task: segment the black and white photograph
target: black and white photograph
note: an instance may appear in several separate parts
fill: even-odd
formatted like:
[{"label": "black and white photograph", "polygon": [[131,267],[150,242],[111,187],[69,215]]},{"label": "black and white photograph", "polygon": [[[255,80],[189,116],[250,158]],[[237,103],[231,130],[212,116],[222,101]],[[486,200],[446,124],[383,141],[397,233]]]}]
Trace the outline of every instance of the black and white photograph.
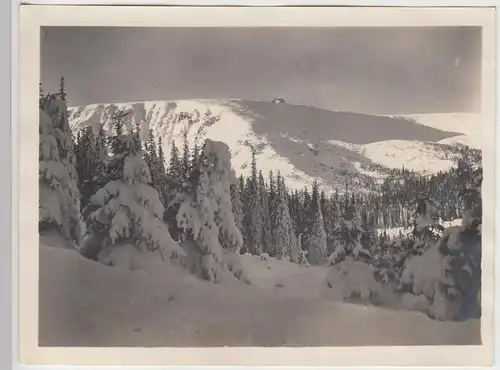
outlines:
[{"label": "black and white photograph", "polygon": [[436,346],[481,346],[483,236],[483,166],[485,126],[483,72],[484,32],[480,25],[423,26],[281,27],[198,27],[57,26],[43,25],[39,33],[40,72],[38,87],[38,331],[38,347],[135,347],[140,348]]}]

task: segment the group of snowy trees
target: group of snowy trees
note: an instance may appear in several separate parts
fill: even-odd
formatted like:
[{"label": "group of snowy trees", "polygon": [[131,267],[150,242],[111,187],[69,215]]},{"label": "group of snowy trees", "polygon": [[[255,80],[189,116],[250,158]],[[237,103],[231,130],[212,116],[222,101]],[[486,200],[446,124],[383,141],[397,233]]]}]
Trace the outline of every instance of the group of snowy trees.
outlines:
[{"label": "group of snowy trees", "polygon": [[262,172],[257,170],[255,153],[253,150],[250,176],[245,180],[241,175],[233,187],[232,192],[233,209],[237,219],[241,220],[241,229],[244,240],[244,251],[253,254],[265,253],[278,258],[287,258],[293,262],[299,262],[301,250],[298,237],[295,233],[288,202],[288,191],[283,177],[278,173],[275,178],[270,172],[269,183],[265,181]]},{"label": "group of snowy trees", "polygon": [[45,94],[41,88],[39,101],[40,113],[39,131],[40,135],[39,154],[39,197],[40,201],[39,212],[39,229],[40,233],[55,231],[72,241],[79,243],[84,231],[84,227],[80,212],[80,196],[78,188],[78,177],[76,167],[76,158],[74,152],[74,145],[67,119],[67,110],[64,101],[64,79],[61,83],[60,99],[56,99],[53,95]]},{"label": "group of snowy trees", "polygon": [[[39,180],[40,186],[39,233],[56,232],[79,247],[85,257],[96,260],[126,245],[140,251],[158,253],[162,260],[180,260],[184,266],[201,277],[218,283],[226,272],[246,281],[238,255],[242,253],[264,254],[296,263],[336,266],[347,258],[372,267],[375,279],[382,283],[391,283],[400,291],[426,300],[430,316],[447,319],[475,315],[480,311],[481,208],[480,185],[481,179],[480,152],[463,148],[456,166],[448,171],[425,177],[405,170],[393,171],[376,192],[354,193],[346,186],[344,193],[336,191],[327,196],[315,181],[310,189],[290,190],[280,172],[264,175],[258,168],[254,148],[249,175],[236,177],[231,167],[231,154],[226,144],[208,140],[191,148],[185,133],[182,151],[172,141],[167,159],[161,142],[143,122],[132,124],[126,112],[116,111],[112,117],[113,131],[105,132],[101,123],[84,128],[74,138],[69,127],[64,82],[62,78],[59,94],[45,94],[40,85],[40,159]],[[376,229],[405,225],[411,232],[391,239]],[[444,230],[440,221],[462,217],[464,221],[461,227]]]},{"label": "group of snowy trees", "polygon": [[421,233],[419,238],[420,244],[416,254],[407,259],[400,278],[400,289],[410,297],[410,302],[418,301],[421,309],[425,307],[424,311],[432,317],[442,320],[448,320],[465,319],[471,317],[481,317],[481,261],[482,249],[481,240],[482,206],[481,190],[482,178],[482,171],[479,167],[471,174],[472,183],[470,188],[466,189],[465,206],[465,211],[463,215],[462,225],[447,228],[437,237],[432,234],[433,223],[426,217],[418,218],[415,228],[421,231],[427,230],[427,234]]},{"label": "group of snowy trees", "polygon": [[[396,225],[411,227],[412,217],[419,212],[416,202],[423,202],[419,194],[426,193],[426,203],[432,203],[434,208],[433,219],[436,224],[446,216],[442,210],[449,206],[459,218],[464,205],[463,190],[470,184],[473,161],[462,163],[448,172],[429,177],[419,176],[403,169],[384,181],[378,193],[353,193],[347,187],[343,193],[336,191],[327,197],[315,182],[310,189],[290,191],[280,173],[271,172],[265,177],[256,164],[256,154],[254,150],[249,175],[236,178],[234,173],[228,178],[232,212],[235,224],[242,237],[240,252],[258,255],[262,253],[296,262],[307,260],[311,264],[335,264],[350,255],[376,266],[381,279],[388,280],[401,274],[406,257],[414,254],[425,244],[416,233],[411,240],[395,241],[377,233],[377,229]],[[165,160],[160,137],[157,141],[151,131],[142,148],[143,156],[151,170],[151,186],[158,191],[161,202],[166,208],[164,218],[174,239],[179,240],[186,234],[176,221],[181,204],[174,199],[194,192],[200,180],[200,163],[204,157],[202,149],[196,141],[191,149],[185,134],[181,151],[173,141],[169,157]],[[111,138],[106,138],[101,126],[96,129],[87,128],[78,134],[76,149],[79,164],[88,170],[79,170],[81,178],[82,205],[86,205],[88,201],[87,193],[92,194],[110,178],[105,176],[102,157],[106,155],[106,140],[113,142]],[[120,116],[115,117],[117,136],[121,133]],[[449,185],[444,188],[441,183]]]},{"label": "group of snowy trees", "polygon": [[[245,277],[237,258],[242,242],[241,233],[235,224],[229,188],[231,173],[230,154],[226,144],[206,141],[199,152],[200,156],[182,164],[186,167],[171,167],[166,172],[161,143],[157,150],[155,141],[144,123],[139,122],[133,127],[125,122],[126,112],[116,112],[113,117],[113,133],[105,133],[101,124],[85,129],[74,139],[69,127],[63,78],[59,94],[45,94],[40,85],[40,201],[39,208],[40,216],[39,229],[41,235],[53,231],[77,245],[83,255],[90,259],[101,260],[115,251],[130,248],[142,252],[155,252],[163,261],[187,256],[203,277],[216,282],[225,269],[240,279]],[[194,247],[188,250],[170,235],[169,225]],[[165,209],[173,205],[177,205],[174,221],[169,224],[166,220],[172,221]]]}]

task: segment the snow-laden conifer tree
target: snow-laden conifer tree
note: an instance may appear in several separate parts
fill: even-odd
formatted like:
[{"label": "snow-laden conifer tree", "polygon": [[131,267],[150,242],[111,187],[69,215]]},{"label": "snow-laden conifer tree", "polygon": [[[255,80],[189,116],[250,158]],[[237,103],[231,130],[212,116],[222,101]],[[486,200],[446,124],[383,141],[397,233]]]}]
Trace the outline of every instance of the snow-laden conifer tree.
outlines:
[{"label": "snow-laden conifer tree", "polygon": [[272,222],[271,220],[273,235],[273,254],[279,259],[284,258],[288,258],[293,262],[299,262],[299,250],[298,241],[295,235],[292,222],[289,211],[286,184],[280,174],[278,172],[276,187],[276,193],[274,197],[274,201],[272,205]]},{"label": "snow-laden conifer tree", "polygon": [[179,194],[176,200],[180,205],[177,217],[178,226],[186,232],[187,238],[184,244],[188,252],[188,268],[201,277],[212,282],[219,282],[225,270],[230,271],[238,278],[244,278],[242,268],[237,257],[243,242],[241,234],[235,223],[235,219],[232,209],[230,190],[230,185],[233,180],[231,167],[229,147],[224,143],[206,140],[199,163],[199,180],[195,188]]},{"label": "snow-laden conifer tree", "polygon": [[187,134],[187,129],[185,129],[183,135],[183,144],[182,159],[181,168],[183,179],[183,181],[187,181],[189,177],[189,175],[191,171],[191,165],[189,144]]},{"label": "snow-laden conifer tree", "polygon": [[240,252],[243,253],[249,253],[248,242],[249,238],[248,233],[249,230],[245,222],[249,218],[247,217],[248,207],[247,209],[248,201],[246,195],[245,179],[241,174],[237,182],[238,191],[240,199],[242,210],[241,209],[242,215],[242,222],[240,230],[243,238],[243,244],[242,248]]},{"label": "snow-laden conifer tree", "polygon": [[65,81],[64,77],[61,77],[60,81],[60,85],[59,96],[61,100],[66,101],[66,91],[65,86],[66,88]]},{"label": "snow-laden conifer tree", "polygon": [[308,255],[310,263],[315,264],[319,264],[325,262],[325,258],[327,251],[327,236],[324,227],[324,223],[323,216],[321,210],[319,210],[313,224],[312,230],[309,243],[310,243],[309,251]]},{"label": "snow-laden conifer tree", "polygon": [[195,138],[193,146],[191,153],[192,153],[191,157],[190,170],[191,172],[197,167],[199,154],[200,150],[198,143],[198,137],[195,137]]},{"label": "snow-laden conifer tree", "polygon": [[169,226],[171,234],[176,240],[182,239],[183,235],[179,228],[177,226],[176,216],[178,212],[179,203],[173,202],[181,191],[183,191],[183,188],[189,185],[188,183],[184,181],[184,176],[182,172],[182,165],[179,151],[174,140],[171,143],[170,156],[166,173],[165,199],[166,199],[166,210],[164,218],[165,221]]},{"label": "snow-laden conifer tree", "polygon": [[445,229],[439,241],[428,240],[428,246],[421,255],[417,255],[409,259],[401,277],[402,289],[412,295],[413,300],[424,299],[427,304],[426,310],[430,317],[440,320],[449,320],[464,319],[472,317],[481,317],[481,237],[480,233],[481,217],[481,201],[480,190],[482,177],[480,173],[474,180],[473,187],[468,198],[465,203],[467,208],[463,216],[462,226],[453,226]]},{"label": "snow-laden conifer tree", "polygon": [[255,150],[252,148],[251,176],[247,180],[245,195],[245,214],[246,216],[244,222],[246,229],[247,241],[247,245],[246,247],[249,252],[255,255],[259,255],[263,252],[262,243],[262,221],[261,217],[262,213],[261,206],[260,192],[258,180],[258,174],[256,165]]},{"label": "snow-laden conifer tree", "polygon": [[263,251],[268,254],[271,252],[273,244],[270,217],[269,202],[269,198],[268,187],[264,180],[264,178],[261,171],[259,171],[259,176],[258,178],[260,195],[261,205],[261,215],[262,233],[261,231],[262,239],[262,243]]},{"label": "snow-laden conifer tree", "polygon": [[301,193],[301,208],[299,214],[299,220],[298,224],[302,226],[299,230],[302,235],[301,238],[301,246],[303,250],[308,251],[314,220],[310,211],[312,205],[311,200],[311,195],[306,186]]},{"label": "snow-laden conifer tree", "polygon": [[182,182],[182,166],[179,151],[174,141],[172,141],[170,157],[168,165],[168,176],[169,182],[173,185],[170,187],[174,188]]},{"label": "snow-laden conifer tree", "polygon": [[297,236],[299,233],[300,228],[298,215],[297,215],[300,211],[301,206],[300,203],[299,195],[297,190],[292,191],[294,192],[290,192],[289,201],[289,207],[290,217],[291,217],[295,235]]},{"label": "snow-laden conifer tree", "polygon": [[422,197],[413,201],[415,208],[415,213],[412,220],[412,235],[415,240],[414,253],[420,255],[429,247],[430,243],[437,241],[441,236],[444,229],[442,225],[439,222],[439,213],[436,204],[426,197]]},{"label": "snow-laden conifer tree", "polygon": [[161,147],[161,139],[159,143],[158,151],[154,135],[153,130],[150,129],[148,139],[145,144],[145,148],[144,157],[150,169],[151,177],[151,186],[157,190],[159,194],[162,204],[165,205],[167,200],[165,198],[166,194],[166,176],[164,160],[163,155],[163,151]]},{"label": "snow-laden conifer tree", "polygon": [[40,139],[39,144],[39,233],[43,234],[52,230],[57,232],[69,240],[79,243],[84,227],[80,214],[80,194],[78,188],[78,177],[76,169],[76,160],[73,141],[69,125],[66,103],[52,95],[47,95],[40,104],[43,109],[39,110],[40,121],[39,126]]},{"label": "snow-laden conifer tree", "polygon": [[108,140],[112,155],[108,163],[108,171],[109,179],[117,180],[123,177],[124,162],[125,158],[128,154],[128,151],[136,144],[131,128],[125,127],[125,118],[131,113],[129,112],[118,111],[113,114],[111,121],[113,125],[114,135],[109,137]]},{"label": "snow-laden conifer tree", "polygon": [[[337,226],[335,247],[333,253],[329,256],[328,261],[329,265],[337,264],[349,256],[358,261],[362,261],[369,264],[372,259],[370,251],[362,245],[361,240],[362,237],[365,232],[362,227],[362,223],[356,209],[355,199],[352,196],[350,200],[348,195],[346,192],[344,202],[344,208],[343,213],[338,216],[339,221]],[[340,214],[340,207],[336,209]]]},{"label": "snow-laden conifer tree", "polygon": [[326,199],[323,212],[323,216],[325,225],[325,230],[327,237],[327,256],[329,256],[333,253],[335,245],[335,238],[337,227],[338,222],[337,217],[337,211],[335,201],[333,195],[328,199]]},{"label": "snow-laden conifer tree", "polygon": [[82,253],[89,258],[106,262],[108,256],[118,248],[131,247],[138,252],[153,251],[158,252],[163,260],[167,260],[173,257],[181,256],[185,254],[179,244],[173,241],[169,233],[167,226],[163,221],[164,208],[161,202],[157,191],[149,185],[151,181],[150,169],[143,158],[132,133],[124,134],[119,132],[115,140],[115,150],[113,154],[118,157],[114,164],[123,163],[123,167],[115,172],[121,174],[121,178],[111,181],[91,197],[89,206],[83,211],[90,229],[83,246]]},{"label": "snow-laden conifer tree", "polygon": [[75,146],[76,166],[79,178],[79,188],[81,195],[81,207],[84,208],[88,203],[90,198],[96,191],[107,183],[108,179],[108,173],[107,169],[108,161],[108,151],[106,143],[106,139],[102,125],[98,127],[88,126],[80,132]]},{"label": "snow-laden conifer tree", "polygon": [[309,217],[311,221],[310,226],[308,253],[308,259],[311,264],[320,264],[326,261],[327,245],[327,237],[324,226],[325,225],[320,204],[318,185],[316,180],[313,185],[311,201],[309,212]]},{"label": "snow-laden conifer tree", "polygon": [[[240,231],[241,232],[243,228],[243,206],[241,198],[240,189],[238,184],[239,180],[237,180],[230,185],[231,198],[232,204],[232,209],[235,219],[235,224]],[[233,175],[236,180],[236,175],[233,173]]]}]

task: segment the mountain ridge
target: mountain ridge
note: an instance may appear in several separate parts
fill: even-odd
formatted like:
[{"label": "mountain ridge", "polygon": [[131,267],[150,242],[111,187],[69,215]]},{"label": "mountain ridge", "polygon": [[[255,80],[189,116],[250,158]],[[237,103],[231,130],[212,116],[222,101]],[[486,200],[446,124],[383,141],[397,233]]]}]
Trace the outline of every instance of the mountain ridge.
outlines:
[{"label": "mountain ridge", "polygon": [[257,150],[257,164],[266,177],[270,169],[274,172],[280,171],[289,187],[299,189],[310,185],[315,179],[326,192],[344,188],[346,180],[350,180],[353,187],[366,188],[368,182],[376,183],[392,169],[404,167],[423,173],[434,173],[452,166],[453,148],[467,143],[470,133],[445,131],[438,129],[439,124],[418,124],[419,116],[380,116],[340,111],[331,111],[309,106],[235,99],[194,99],[182,100],[98,104],[69,108],[69,120],[73,131],[77,131],[88,125],[97,126],[103,124],[106,131],[111,131],[111,117],[115,111],[127,111],[131,113],[126,120],[129,126],[142,121],[153,131],[155,137],[162,136],[164,151],[168,157],[173,141],[180,147],[185,130],[191,148],[196,140],[201,143],[206,138],[223,141],[230,147],[233,166],[238,175],[248,173],[252,146]]}]

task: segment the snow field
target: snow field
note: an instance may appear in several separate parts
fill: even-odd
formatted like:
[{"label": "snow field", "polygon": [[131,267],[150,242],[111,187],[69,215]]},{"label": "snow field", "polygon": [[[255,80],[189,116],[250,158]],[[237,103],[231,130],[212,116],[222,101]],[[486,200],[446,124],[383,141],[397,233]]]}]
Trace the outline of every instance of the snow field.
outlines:
[{"label": "snow field", "polygon": [[[239,281],[233,284],[213,284],[197,279],[178,266],[152,271],[131,271],[125,268],[111,267],[85,259],[73,251],[47,244],[52,242],[42,239],[40,250],[40,346],[137,346],[141,347],[176,346],[309,346],[466,344],[479,341],[479,320],[471,320],[461,323],[431,321],[424,314],[329,301],[311,293],[312,288],[323,282],[325,270],[317,267],[298,267],[284,261],[269,260],[271,268],[254,256],[241,258],[255,281],[251,287]],[[284,291],[275,286],[281,277],[285,283]]]}]

